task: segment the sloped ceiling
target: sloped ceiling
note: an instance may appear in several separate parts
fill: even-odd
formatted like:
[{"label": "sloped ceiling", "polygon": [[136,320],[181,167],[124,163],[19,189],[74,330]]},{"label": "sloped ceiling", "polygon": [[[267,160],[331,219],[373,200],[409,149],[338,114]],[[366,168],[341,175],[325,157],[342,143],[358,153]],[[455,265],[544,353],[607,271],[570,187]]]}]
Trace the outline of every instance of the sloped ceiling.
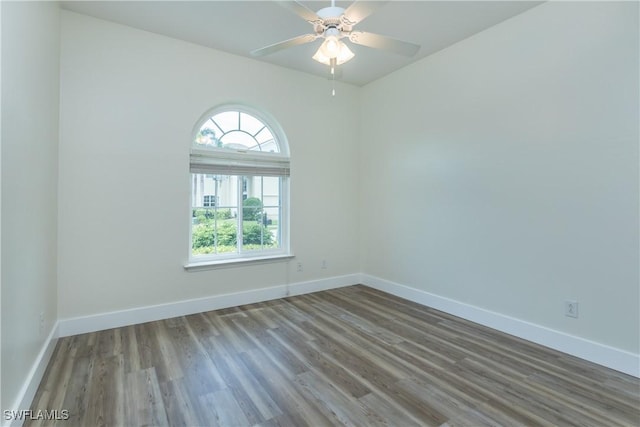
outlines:
[{"label": "sloped ceiling", "polygon": [[[249,57],[252,50],[300,35],[313,32],[311,25],[287,9],[272,1],[237,1],[69,1],[60,3],[65,9],[243,56]],[[531,8],[541,3],[528,1],[389,1],[381,3],[375,13],[358,24],[356,30],[373,32],[418,44],[422,47],[414,57],[408,58],[391,53],[349,44],[356,57],[341,67],[339,80],[360,86],[366,84]],[[328,67],[310,59],[321,42],[317,39],[314,43],[298,46],[256,59],[319,76],[328,76]],[[330,1],[300,1],[314,11],[330,5]],[[338,1],[336,5],[347,8],[352,2]]]}]

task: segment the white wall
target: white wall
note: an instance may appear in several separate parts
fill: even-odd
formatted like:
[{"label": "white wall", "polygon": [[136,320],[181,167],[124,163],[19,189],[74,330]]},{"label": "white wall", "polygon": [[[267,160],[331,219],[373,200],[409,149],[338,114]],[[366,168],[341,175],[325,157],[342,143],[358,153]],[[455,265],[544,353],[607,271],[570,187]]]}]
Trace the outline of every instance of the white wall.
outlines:
[{"label": "white wall", "polygon": [[[241,291],[352,273],[358,271],[358,203],[357,134],[358,88],[339,84],[336,98],[330,97],[330,81],[62,10],[61,65],[61,118],[59,195],[59,315],[61,319]],[[244,103],[263,110],[277,119],[288,137],[292,162],[291,195],[291,245],[298,261],[303,263],[304,272],[296,272],[295,263],[282,263],[186,273],[183,267],[188,257],[190,200],[189,153],[192,130],[200,116],[213,107],[226,102]],[[329,269],[320,270],[321,259],[327,259]]]},{"label": "white wall", "polygon": [[[363,88],[361,107],[363,269],[368,274],[637,354],[639,350],[638,201],[638,4],[634,2],[549,2],[513,18]],[[576,320],[564,316],[563,299],[578,298],[581,316]]]},{"label": "white wall", "polygon": [[[2,364],[1,369],[2,409],[14,409],[22,387],[57,318],[56,303],[57,175],[58,153],[59,71],[59,11],[56,2],[2,2],[2,111],[1,182],[2,210],[1,217],[2,311]],[[44,314],[44,328],[40,328],[40,312]]]}]

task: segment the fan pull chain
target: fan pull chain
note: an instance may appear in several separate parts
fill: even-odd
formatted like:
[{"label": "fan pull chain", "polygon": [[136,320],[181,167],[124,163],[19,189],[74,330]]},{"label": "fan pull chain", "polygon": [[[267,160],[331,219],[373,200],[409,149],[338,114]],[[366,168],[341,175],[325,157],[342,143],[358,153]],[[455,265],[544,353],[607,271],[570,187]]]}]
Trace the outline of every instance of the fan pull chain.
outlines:
[{"label": "fan pull chain", "polygon": [[332,80],[332,96],[335,96],[335,72],[336,60],[335,58],[331,58],[330,63],[330,68]]},{"label": "fan pull chain", "polygon": [[331,67],[332,81],[332,96],[335,96],[335,68],[333,67]]}]

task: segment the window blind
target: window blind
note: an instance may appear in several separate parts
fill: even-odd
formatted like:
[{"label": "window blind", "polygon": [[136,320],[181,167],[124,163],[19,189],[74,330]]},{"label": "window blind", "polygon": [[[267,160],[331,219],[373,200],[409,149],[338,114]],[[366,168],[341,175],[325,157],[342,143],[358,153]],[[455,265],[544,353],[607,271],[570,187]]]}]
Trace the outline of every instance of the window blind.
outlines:
[{"label": "window blind", "polygon": [[190,169],[191,173],[197,173],[221,175],[269,176],[290,176],[289,160],[268,158],[264,159],[253,158],[241,159],[232,159],[226,156],[222,157],[214,157],[197,154],[192,153],[190,157]]}]

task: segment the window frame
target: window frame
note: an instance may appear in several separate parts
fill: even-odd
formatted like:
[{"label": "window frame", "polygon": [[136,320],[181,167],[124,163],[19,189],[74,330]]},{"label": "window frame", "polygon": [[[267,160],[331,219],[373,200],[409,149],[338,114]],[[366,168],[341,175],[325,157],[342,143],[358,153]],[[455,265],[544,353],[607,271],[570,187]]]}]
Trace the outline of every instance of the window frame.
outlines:
[{"label": "window frame", "polygon": [[[249,262],[272,262],[289,259],[293,257],[290,251],[290,185],[289,168],[290,162],[289,149],[285,134],[277,122],[269,114],[245,105],[235,104],[225,104],[207,111],[196,123],[191,136],[189,168],[189,182],[190,194],[193,194],[193,175],[199,173],[192,170],[199,165],[205,167],[214,167],[222,170],[227,166],[231,172],[241,171],[243,173],[215,173],[228,175],[238,180],[237,187],[238,193],[237,208],[241,213],[243,204],[242,191],[242,182],[253,177],[265,177],[274,176],[279,177],[279,214],[278,232],[280,240],[278,248],[243,251],[243,247],[240,214],[238,218],[237,252],[220,254],[193,255],[193,200],[191,195],[189,205],[189,233],[188,262],[184,268],[188,270],[195,270],[242,264]],[[247,114],[262,122],[271,133],[279,152],[266,152],[246,149],[208,146],[198,146],[196,138],[204,124],[217,114],[229,111]],[[251,170],[264,173],[251,174]]]}]

